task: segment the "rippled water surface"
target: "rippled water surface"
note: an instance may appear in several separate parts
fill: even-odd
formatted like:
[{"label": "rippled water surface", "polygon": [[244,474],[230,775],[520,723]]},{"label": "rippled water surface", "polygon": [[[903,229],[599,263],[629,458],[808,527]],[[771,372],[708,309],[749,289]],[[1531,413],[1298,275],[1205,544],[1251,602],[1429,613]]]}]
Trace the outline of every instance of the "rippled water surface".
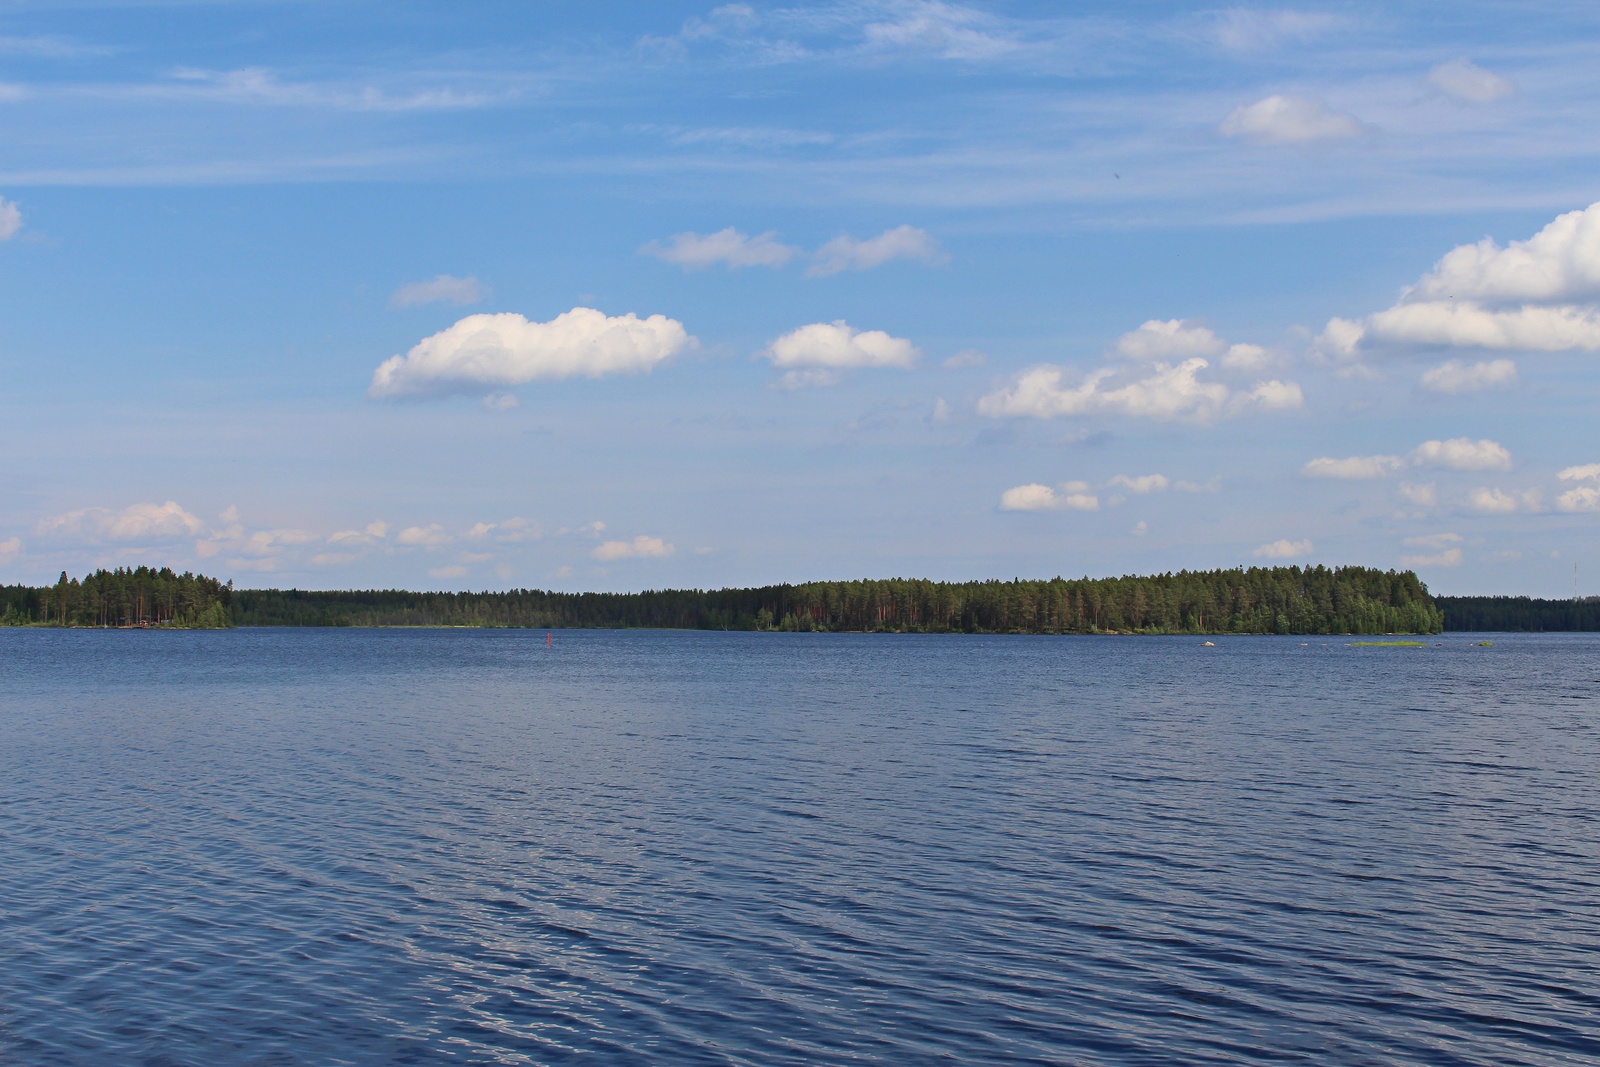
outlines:
[{"label": "rippled water surface", "polygon": [[1594,636],[1444,636],[1425,649],[1355,648],[1338,639],[1063,638],[580,632],[412,631],[98,632],[0,630],[0,1060],[8,1064],[923,1064],[1593,1064],[1600,1056],[1600,639]]}]

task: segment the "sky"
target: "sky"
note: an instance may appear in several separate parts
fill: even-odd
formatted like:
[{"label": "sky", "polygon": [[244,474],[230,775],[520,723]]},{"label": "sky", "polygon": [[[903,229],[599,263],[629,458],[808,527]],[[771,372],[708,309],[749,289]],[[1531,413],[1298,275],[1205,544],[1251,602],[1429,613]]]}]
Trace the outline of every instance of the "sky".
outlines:
[{"label": "sky", "polygon": [[1600,594],[1600,5],[1560,2],[1255,6],[868,0],[852,3],[265,2],[0,1],[0,583],[141,563],[199,570],[246,587],[625,590],[898,576],[961,580],[1315,563],[1415,569],[1436,593]]}]

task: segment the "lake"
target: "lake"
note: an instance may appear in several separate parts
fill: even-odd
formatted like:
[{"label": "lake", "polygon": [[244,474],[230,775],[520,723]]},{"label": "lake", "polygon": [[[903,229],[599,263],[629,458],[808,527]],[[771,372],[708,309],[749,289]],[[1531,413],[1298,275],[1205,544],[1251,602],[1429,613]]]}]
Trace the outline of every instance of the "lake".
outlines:
[{"label": "lake", "polygon": [[1423,648],[1355,648],[1348,638],[1173,638],[829,635],[635,631],[468,631],[256,630],[185,632],[0,630],[0,1059],[9,1064],[1591,1064],[1600,1058],[1600,635],[1442,635]]}]

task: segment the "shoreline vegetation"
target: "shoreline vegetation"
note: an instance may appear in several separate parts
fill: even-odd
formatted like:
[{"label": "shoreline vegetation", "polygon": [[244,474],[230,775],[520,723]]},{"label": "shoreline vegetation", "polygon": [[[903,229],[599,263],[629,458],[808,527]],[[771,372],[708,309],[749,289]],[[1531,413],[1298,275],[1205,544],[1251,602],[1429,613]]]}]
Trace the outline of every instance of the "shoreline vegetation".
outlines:
[{"label": "shoreline vegetation", "polygon": [[820,582],[711,590],[655,590],[636,593],[567,593],[522,589],[499,592],[240,590],[212,578],[145,567],[97,571],[79,581],[63,575],[53,587],[0,586],[0,625],[225,628],[233,626],[599,628],[656,628],[842,632],[1095,634],[1434,634],[1444,629],[1446,616],[1413,571],[1293,566],[1102,578],[957,582],[904,579]]}]

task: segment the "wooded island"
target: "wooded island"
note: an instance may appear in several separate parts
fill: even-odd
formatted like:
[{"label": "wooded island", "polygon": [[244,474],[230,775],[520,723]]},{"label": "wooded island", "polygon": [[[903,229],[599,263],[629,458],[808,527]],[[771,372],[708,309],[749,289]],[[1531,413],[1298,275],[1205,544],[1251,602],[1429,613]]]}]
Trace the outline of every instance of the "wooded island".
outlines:
[{"label": "wooded island", "polygon": [[79,582],[63,578],[52,587],[0,587],[0,624],[63,626],[437,626],[561,628],[640,628],[937,633],[1351,634],[1439,633],[1446,616],[1414,572],[1318,566],[1234,569],[1097,579],[1016,580],[957,583],[909,579],[815,582],[720,590],[664,590],[635,593],[567,593],[522,589],[498,592],[238,590],[209,577],[145,568],[98,571]]}]

